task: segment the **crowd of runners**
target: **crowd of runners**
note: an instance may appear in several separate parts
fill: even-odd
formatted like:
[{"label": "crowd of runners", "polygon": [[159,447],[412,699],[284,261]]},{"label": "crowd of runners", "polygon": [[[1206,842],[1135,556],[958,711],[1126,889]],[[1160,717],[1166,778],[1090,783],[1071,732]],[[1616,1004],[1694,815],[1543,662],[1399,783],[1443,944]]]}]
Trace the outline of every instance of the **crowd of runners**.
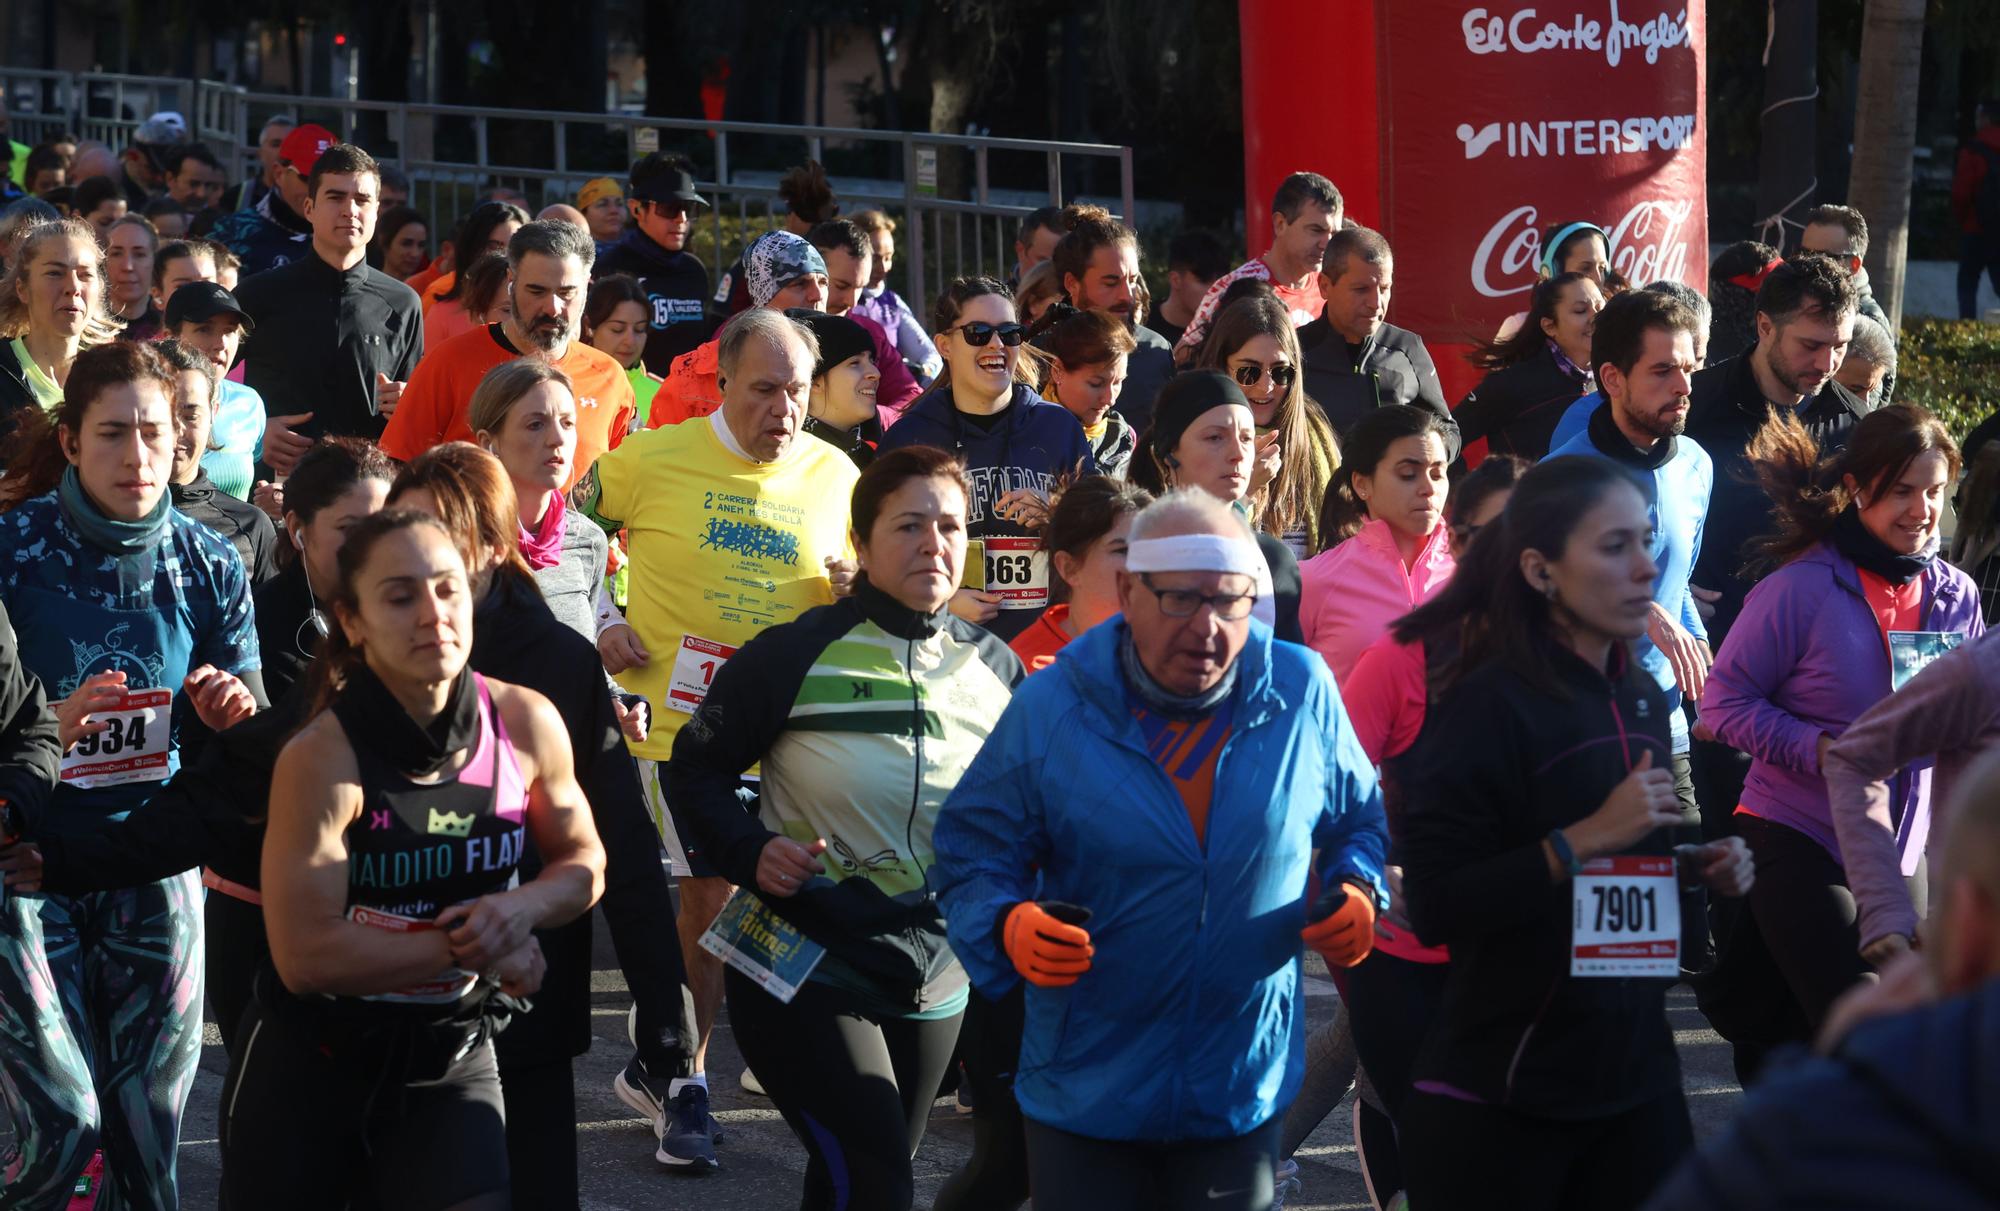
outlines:
[{"label": "crowd of runners", "polygon": [[[1321,174],[1297,172],[1272,197],[1270,248],[1237,267],[1206,232],[1172,240],[1164,296],[1149,293],[1135,231],[1088,204],[1027,214],[1010,277],[959,277],[920,316],[892,289],[896,220],[843,208],[819,164],[785,175],[783,219],[714,278],[686,245],[706,200],[689,161],[658,152],[539,211],[502,189],[457,217],[420,213],[401,174],[321,128],[275,117],[260,134],[261,173],[238,184],[165,113],[118,154],[60,139],[15,160],[32,192],[0,216],[0,1091],[14,1130],[0,1163],[0,1208],[171,1208],[206,1006],[229,1058],[219,1111],[225,1207],[479,1209],[579,1207],[575,1059],[589,1047],[593,917],[600,912],[634,1001],[617,1097],[653,1126],[662,1169],[705,1174],[729,1163],[710,1097],[709,1042],[725,1012],[747,1069],[725,1075],[781,1112],[805,1155],[801,1208],[900,1211],[934,1101],[955,1091],[973,1114],[973,1149],[937,1209],[1274,1208],[1303,1193],[1293,1151],[1352,1090],[1356,1154],[1377,1208],[1991,1205],[2000,1193],[1991,1111],[2000,918],[2000,648],[1983,636],[2000,590],[2000,444],[1896,400],[1896,337],[1868,292],[1864,215],[1822,205],[1795,248],[1727,247],[1707,291],[1619,276],[1606,230],[1584,215],[1542,232],[1538,284],[1474,351],[1479,386],[1449,401],[1424,336],[1388,323],[1396,256]],[[1681,981],[1732,1050],[1745,1111],[1697,1151],[1664,998]],[[1338,986],[1339,1013],[1307,1030],[1306,956]]]}]

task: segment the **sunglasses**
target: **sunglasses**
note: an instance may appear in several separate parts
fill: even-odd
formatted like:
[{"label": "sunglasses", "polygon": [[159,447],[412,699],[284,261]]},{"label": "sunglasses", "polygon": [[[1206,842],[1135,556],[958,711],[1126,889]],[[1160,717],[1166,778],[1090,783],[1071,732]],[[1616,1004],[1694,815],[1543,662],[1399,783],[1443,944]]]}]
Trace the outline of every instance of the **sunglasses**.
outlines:
[{"label": "sunglasses", "polygon": [[1025,333],[1024,326],[1012,322],[995,325],[983,322],[969,322],[948,330],[959,333],[966,343],[974,347],[984,347],[997,335],[1004,346],[1015,347],[1022,343]]},{"label": "sunglasses", "polygon": [[1253,363],[1237,367],[1233,373],[1237,382],[1244,387],[1253,387],[1268,373],[1273,383],[1281,390],[1286,390],[1296,381],[1298,373],[1297,367],[1288,363],[1281,363],[1267,367]]}]

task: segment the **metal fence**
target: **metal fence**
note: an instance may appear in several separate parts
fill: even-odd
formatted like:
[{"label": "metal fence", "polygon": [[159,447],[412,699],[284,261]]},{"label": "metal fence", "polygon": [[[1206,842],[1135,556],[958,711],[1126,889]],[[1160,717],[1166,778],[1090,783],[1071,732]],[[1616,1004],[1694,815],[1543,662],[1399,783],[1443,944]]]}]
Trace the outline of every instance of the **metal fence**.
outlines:
[{"label": "metal fence", "polygon": [[891,279],[919,316],[944,282],[970,273],[1007,277],[1014,264],[1013,241],[1020,220],[1037,207],[1077,200],[1078,187],[1130,224],[1134,213],[1132,149],[1113,145],[576,112],[517,110],[258,93],[212,81],[0,68],[16,142],[31,143],[64,130],[119,148],[150,113],[173,109],[188,119],[194,135],[247,175],[257,167],[252,139],[274,113],[323,124],[401,169],[412,180],[412,204],[431,218],[437,236],[497,187],[518,190],[537,206],[573,199],[584,181],[604,175],[622,180],[632,159],[657,148],[686,151],[697,167],[698,189],[715,204],[702,218],[691,248],[716,274],[755,235],[784,221],[775,181],[782,168],[808,157],[827,163],[845,213],[873,206],[898,217],[899,262]]}]

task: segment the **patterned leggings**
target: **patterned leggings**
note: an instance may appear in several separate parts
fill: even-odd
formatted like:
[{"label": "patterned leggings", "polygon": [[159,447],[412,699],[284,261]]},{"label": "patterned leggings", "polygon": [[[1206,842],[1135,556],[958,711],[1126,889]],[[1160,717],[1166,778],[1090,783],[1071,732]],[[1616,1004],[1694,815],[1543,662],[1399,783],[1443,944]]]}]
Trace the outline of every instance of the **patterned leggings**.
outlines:
[{"label": "patterned leggings", "polygon": [[75,896],[9,894],[0,906],[0,1090],[16,1131],[12,1149],[0,1159],[0,1209],[61,1207],[95,1151],[103,1149],[107,1176],[97,1211],[171,1211],[178,1206],[176,1167],[182,1114],[193,1083],[201,1048],[202,914],[198,875],[190,872],[134,888]]}]

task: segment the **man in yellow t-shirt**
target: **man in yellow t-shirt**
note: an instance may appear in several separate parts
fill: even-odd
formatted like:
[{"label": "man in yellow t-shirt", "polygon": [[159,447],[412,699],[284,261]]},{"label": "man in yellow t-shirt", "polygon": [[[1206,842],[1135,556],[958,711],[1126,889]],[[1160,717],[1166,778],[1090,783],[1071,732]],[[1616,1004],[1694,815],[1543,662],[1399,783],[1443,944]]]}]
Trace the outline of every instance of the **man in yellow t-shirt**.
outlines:
[{"label": "man in yellow t-shirt", "polygon": [[[644,662],[614,672],[622,686],[649,699],[653,723],[647,739],[630,747],[641,762],[641,781],[683,892],[678,927],[699,1029],[695,1080],[704,1084],[705,1048],[722,1000],[722,963],[697,944],[734,889],[708,866],[689,832],[675,825],[661,789],[661,770],[677,736],[729,654],[766,628],[833,600],[835,576],[850,578],[853,556],[848,530],[849,502],[858,473],[851,461],[832,446],[801,434],[818,346],[811,332],[775,311],[756,309],[739,314],[721,333],[718,355],[723,400],[718,412],[679,424],[635,433],[600,458],[578,487],[586,510],[609,530],[625,529],[631,558],[627,619],[636,634]],[[636,1108],[639,1094],[620,1087],[618,1095]]]}]

